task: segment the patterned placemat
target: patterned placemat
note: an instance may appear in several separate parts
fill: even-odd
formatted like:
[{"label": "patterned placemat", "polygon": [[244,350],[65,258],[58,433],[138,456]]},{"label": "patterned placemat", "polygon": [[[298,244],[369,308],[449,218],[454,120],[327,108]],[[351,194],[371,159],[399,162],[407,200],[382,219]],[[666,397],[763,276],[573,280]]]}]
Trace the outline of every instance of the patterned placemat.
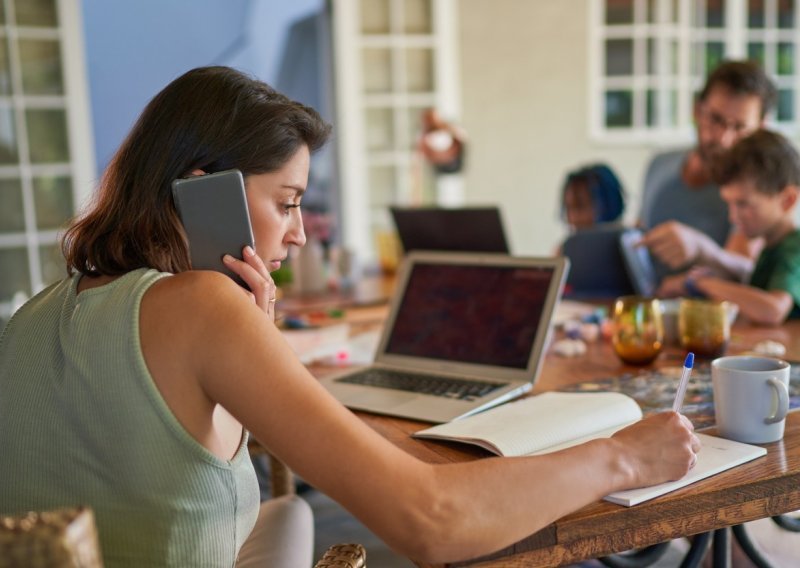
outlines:
[{"label": "patterned placemat", "polygon": [[[624,374],[620,376],[574,384],[561,390],[572,392],[612,391],[625,393],[635,399],[640,405],[645,415],[671,408],[683,367],[675,366]],[[702,363],[694,367],[688,386],[681,412],[689,418],[697,429],[715,425],[713,394],[709,363]],[[792,361],[791,366],[789,390],[791,409],[800,408],[800,362]]]}]

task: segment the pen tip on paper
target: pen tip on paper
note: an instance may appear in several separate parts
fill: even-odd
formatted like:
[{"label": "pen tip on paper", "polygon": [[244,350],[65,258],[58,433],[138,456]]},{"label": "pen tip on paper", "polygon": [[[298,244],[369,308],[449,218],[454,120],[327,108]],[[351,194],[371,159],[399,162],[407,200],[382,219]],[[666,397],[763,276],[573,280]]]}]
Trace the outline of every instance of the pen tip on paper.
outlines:
[{"label": "pen tip on paper", "polygon": [[694,354],[693,352],[689,352],[685,358],[684,367],[688,368],[692,368],[693,367],[694,359]]}]

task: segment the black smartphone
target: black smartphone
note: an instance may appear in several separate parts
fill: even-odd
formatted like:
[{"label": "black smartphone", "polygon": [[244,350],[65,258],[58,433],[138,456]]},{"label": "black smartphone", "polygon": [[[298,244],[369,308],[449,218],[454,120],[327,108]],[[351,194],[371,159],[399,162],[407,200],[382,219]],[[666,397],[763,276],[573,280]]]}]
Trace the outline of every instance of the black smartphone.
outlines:
[{"label": "black smartphone", "polygon": [[255,246],[246,198],[243,176],[239,170],[234,169],[215,173],[173,180],[172,191],[174,201],[188,238],[192,268],[198,270],[213,270],[221,272],[229,276],[242,286],[247,287],[245,283],[223,263],[222,258],[227,253],[241,260],[243,248],[249,244],[255,251]]}]

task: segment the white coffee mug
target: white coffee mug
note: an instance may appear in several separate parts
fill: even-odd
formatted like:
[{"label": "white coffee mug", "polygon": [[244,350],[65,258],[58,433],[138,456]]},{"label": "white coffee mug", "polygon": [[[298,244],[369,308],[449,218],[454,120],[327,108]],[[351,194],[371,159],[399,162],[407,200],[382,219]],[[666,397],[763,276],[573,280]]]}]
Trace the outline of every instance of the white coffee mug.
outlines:
[{"label": "white coffee mug", "polygon": [[784,435],[785,419],[789,405],[788,389],[790,370],[790,365],[782,360],[764,357],[744,356],[729,356],[715,359],[712,363],[712,378],[716,423],[720,435],[726,438],[748,443],[766,443],[780,440]]}]

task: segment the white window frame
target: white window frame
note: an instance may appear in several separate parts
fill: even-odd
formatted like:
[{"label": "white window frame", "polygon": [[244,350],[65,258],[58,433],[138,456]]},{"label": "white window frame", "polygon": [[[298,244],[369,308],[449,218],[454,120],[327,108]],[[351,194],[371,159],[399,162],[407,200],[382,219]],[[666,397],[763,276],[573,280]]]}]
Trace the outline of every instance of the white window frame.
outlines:
[{"label": "white window frame", "polygon": [[[94,147],[90,116],[90,108],[85,61],[81,4],[80,0],[55,0],[59,24],[57,28],[37,28],[13,26],[8,23],[1,26],[3,37],[36,37],[59,40],[65,94],[57,96],[27,96],[21,93],[21,69],[16,42],[11,41],[8,55],[11,66],[11,78],[14,89],[12,96],[3,96],[0,104],[11,108],[14,116],[19,152],[18,164],[0,167],[0,177],[19,177],[22,187],[24,232],[0,233],[0,249],[25,249],[27,254],[31,292],[35,294],[50,282],[44,281],[41,269],[40,247],[57,244],[60,231],[39,229],[36,223],[32,180],[35,175],[67,175],[71,178],[74,213],[80,210],[93,192],[95,175]],[[66,116],[70,161],[58,164],[30,164],[29,159],[27,133],[23,109],[39,107],[63,108]],[[0,322],[10,316],[13,307],[7,298],[0,298]],[[14,10],[13,0],[3,0],[7,21]]]},{"label": "white window frame", "polygon": [[[789,136],[800,134],[800,29],[800,0],[795,5],[795,26],[793,30],[779,30],[774,22],[766,21],[763,29],[747,29],[747,0],[726,0],[725,25],[721,28],[706,28],[693,24],[692,9],[701,17],[705,16],[705,0],[676,0],[678,7],[678,19],[674,27],[640,22],[647,0],[634,0],[636,17],[633,25],[605,25],[605,0],[590,0],[588,13],[589,25],[588,59],[589,63],[589,91],[588,95],[589,135],[592,141],[607,144],[646,144],[656,146],[666,146],[690,143],[694,136],[692,113],[695,92],[702,87],[708,70],[703,69],[696,75],[692,63],[692,44],[715,40],[724,43],[725,59],[746,59],[748,40],[765,39],[766,70],[778,87],[794,89],[794,121],[771,124]],[[657,126],[647,126],[644,97],[634,95],[632,127],[606,127],[605,122],[605,91],[607,87],[631,88],[634,93],[648,87],[658,90]],[[605,40],[613,38],[634,39],[633,75],[623,77],[608,77],[604,74],[605,56]],[[647,36],[664,43],[671,40],[677,41],[677,71],[675,75],[660,74],[648,76],[646,72]],[[773,66],[775,59],[775,47],[780,39],[792,41],[795,46],[793,75],[777,77]],[[670,109],[664,95],[670,87],[677,90],[676,126],[664,126]],[[674,0],[655,0],[661,22],[665,20]],[[768,19],[776,13],[777,0],[766,0]],[[666,62],[665,49],[659,49],[659,69],[663,69]]]},{"label": "white window frame", "polygon": [[[406,117],[395,115],[394,130],[400,140],[391,151],[370,153],[367,148],[365,110],[371,107],[398,106],[435,107],[447,118],[458,118],[460,114],[457,37],[455,28],[457,0],[431,0],[433,32],[422,36],[389,33],[373,36],[361,33],[361,3],[374,0],[338,0],[332,5],[336,108],[335,134],[339,164],[342,225],[342,244],[356,253],[359,259],[372,263],[377,257],[372,229],[375,222],[375,212],[370,210],[369,166],[395,165],[395,183],[400,201],[410,199],[413,153],[408,149],[411,145],[405,133],[410,132]],[[435,91],[431,93],[394,92],[375,94],[365,93],[361,50],[371,48],[390,48],[395,59],[399,54],[398,47],[424,47],[433,49],[435,81]],[[457,175],[437,181],[436,203],[452,205],[463,202],[463,190]],[[394,84],[403,84],[405,66],[395,61],[392,79]],[[402,0],[387,0],[390,10],[400,10]],[[388,210],[384,222],[389,225]]]}]

